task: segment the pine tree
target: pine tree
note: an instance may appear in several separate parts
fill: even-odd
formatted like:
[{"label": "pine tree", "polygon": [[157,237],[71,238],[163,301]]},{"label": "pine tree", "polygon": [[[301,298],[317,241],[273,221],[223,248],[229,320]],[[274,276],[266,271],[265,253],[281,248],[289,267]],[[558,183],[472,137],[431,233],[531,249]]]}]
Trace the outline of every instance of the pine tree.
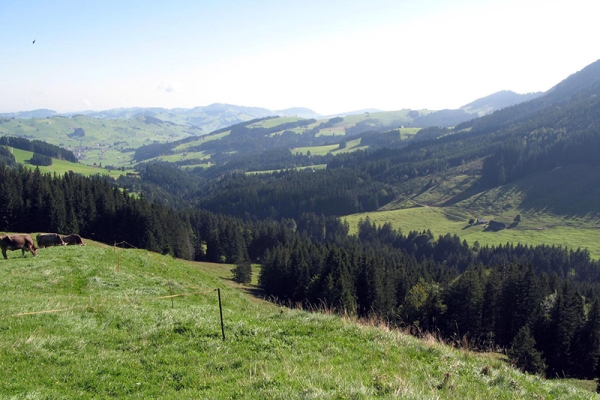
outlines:
[{"label": "pine tree", "polygon": [[448,318],[450,319],[451,329],[456,327],[460,331],[455,333],[462,335],[466,335],[471,338],[475,338],[479,336],[482,322],[482,314],[484,299],[484,287],[485,283],[482,276],[482,272],[480,268],[469,268],[464,272],[460,278],[449,287],[446,297],[446,303],[448,306]]},{"label": "pine tree", "polygon": [[600,303],[598,299],[595,299],[588,314],[587,320],[580,331],[575,334],[572,346],[573,348],[573,359],[577,360],[573,365],[573,374],[578,377],[584,379],[593,379],[596,375],[596,371],[600,354]]},{"label": "pine tree", "polygon": [[249,284],[252,279],[252,268],[247,252],[245,248],[240,248],[237,255],[236,260],[236,266],[231,270],[233,274],[233,280],[238,283],[243,284]]},{"label": "pine tree", "polygon": [[557,293],[556,300],[550,312],[550,318],[546,335],[547,343],[543,350],[548,366],[548,374],[551,376],[571,376],[574,362],[572,353],[575,333],[582,328],[583,316],[583,306],[580,294],[573,290],[568,280],[563,286],[562,290]]},{"label": "pine tree", "polygon": [[535,340],[532,336],[529,328],[526,324],[519,331],[513,340],[510,348],[508,352],[508,357],[515,366],[525,372],[536,374],[543,374],[545,368],[543,359],[539,351],[535,347]]},{"label": "pine tree", "polygon": [[232,270],[233,276],[233,280],[238,283],[243,284],[249,284],[252,279],[252,269],[250,261],[246,260],[236,264],[236,265]]}]

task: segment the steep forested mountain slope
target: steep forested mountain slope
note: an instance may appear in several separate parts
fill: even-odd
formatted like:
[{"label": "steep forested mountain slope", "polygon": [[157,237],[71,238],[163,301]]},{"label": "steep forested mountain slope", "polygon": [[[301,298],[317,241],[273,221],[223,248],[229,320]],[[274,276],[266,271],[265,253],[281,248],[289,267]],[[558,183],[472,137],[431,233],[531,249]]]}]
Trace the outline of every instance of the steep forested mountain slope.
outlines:
[{"label": "steep forested mountain slope", "polygon": [[549,94],[527,102],[495,112],[491,115],[476,119],[458,126],[448,134],[437,139],[421,142],[414,142],[404,148],[394,149],[384,149],[370,153],[352,154],[337,157],[329,164],[329,168],[353,168],[366,172],[374,179],[396,185],[413,182],[417,193],[433,183],[429,180],[425,183],[422,178],[454,169],[443,178],[451,179],[453,175],[464,173],[464,166],[481,159],[481,169],[476,168],[470,173],[481,175],[476,182],[481,189],[504,184],[537,172],[547,171],[557,167],[576,164],[598,165],[598,151],[600,147],[600,89],[598,63],[595,63],[556,86]]}]

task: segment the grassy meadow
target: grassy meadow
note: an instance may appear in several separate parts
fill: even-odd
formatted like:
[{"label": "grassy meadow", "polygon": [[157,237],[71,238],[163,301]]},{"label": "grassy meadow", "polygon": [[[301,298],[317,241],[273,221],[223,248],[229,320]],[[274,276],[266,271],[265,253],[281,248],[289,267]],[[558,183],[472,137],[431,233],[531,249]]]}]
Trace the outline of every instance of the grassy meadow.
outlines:
[{"label": "grassy meadow", "polygon": [[[314,313],[277,306],[249,295],[255,288],[238,286],[230,280],[230,266],[179,261],[171,257],[134,249],[115,249],[87,240],[87,246],[52,247],[39,250],[37,257],[21,257],[19,252],[9,252],[10,259],[0,261],[2,302],[0,308],[0,368],[3,372],[0,398],[46,399],[53,398],[116,398],[229,399],[233,398],[304,399],[436,398],[471,399],[589,399],[597,396],[569,381],[549,381],[513,370],[498,354],[478,354],[445,346],[433,339],[421,340],[370,321],[359,321],[326,313]],[[222,338],[216,287],[221,289],[226,340]]]},{"label": "grassy meadow", "polygon": [[69,171],[81,174],[85,176],[98,175],[96,174],[107,175],[116,178],[129,172],[133,170],[127,170],[123,171],[117,170],[109,170],[102,168],[79,163],[74,163],[63,160],[52,159],[52,165],[48,166],[39,166],[33,165],[28,162],[33,156],[33,152],[12,148],[10,148],[17,162],[23,165],[24,167],[32,169],[39,168],[42,173],[54,173],[61,175]]},{"label": "grassy meadow", "polygon": [[[495,219],[497,215],[478,214],[474,215],[458,207],[416,207],[411,208],[354,214],[343,218],[350,224],[350,233],[356,233],[359,220],[368,218],[379,226],[389,222],[395,229],[399,229],[406,234],[411,231],[424,231],[429,229],[436,237],[447,233],[454,234],[465,240],[471,245],[476,241],[483,245],[494,245],[510,243],[521,243],[531,245],[539,245],[543,244],[560,246],[572,249],[587,248],[593,258],[600,259],[600,225],[596,222],[584,222],[576,219],[548,214],[536,213],[531,214],[523,213],[521,222],[515,228],[498,231],[486,231],[484,225],[477,225],[469,226],[468,222],[470,218]],[[518,212],[513,211],[498,219],[510,224]]]},{"label": "grassy meadow", "polygon": [[301,154],[306,155],[310,151],[310,155],[326,155],[330,153],[335,155],[336,154],[352,152],[358,150],[363,150],[368,148],[368,146],[361,146],[361,138],[352,140],[346,142],[346,147],[341,149],[340,150],[339,144],[335,144],[318,146],[301,147],[289,149],[294,154]]}]

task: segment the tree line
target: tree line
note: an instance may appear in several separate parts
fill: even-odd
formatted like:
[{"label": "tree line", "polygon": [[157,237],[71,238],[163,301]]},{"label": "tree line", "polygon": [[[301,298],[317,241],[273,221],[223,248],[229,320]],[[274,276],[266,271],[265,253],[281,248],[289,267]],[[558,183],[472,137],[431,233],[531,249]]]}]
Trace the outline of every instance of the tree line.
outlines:
[{"label": "tree line", "polygon": [[455,236],[445,235],[435,240],[429,232],[403,234],[386,225],[377,227],[367,220],[360,223],[357,237],[346,237],[342,245],[298,239],[266,251],[259,280],[261,287],[270,295],[284,303],[301,304],[307,307],[321,306],[362,317],[377,316],[393,325],[408,327],[419,332],[431,332],[451,341],[461,342],[468,341],[472,346],[487,349],[505,348],[517,366],[529,372],[545,374],[550,377],[595,378],[600,352],[600,263],[591,259],[587,251],[550,246],[515,245],[472,247]]},{"label": "tree line", "polygon": [[36,153],[39,155],[77,163],[78,161],[75,155],[70,151],[54,145],[38,140],[33,140],[31,141],[27,139],[9,136],[2,136],[0,139],[0,146],[8,146]]}]

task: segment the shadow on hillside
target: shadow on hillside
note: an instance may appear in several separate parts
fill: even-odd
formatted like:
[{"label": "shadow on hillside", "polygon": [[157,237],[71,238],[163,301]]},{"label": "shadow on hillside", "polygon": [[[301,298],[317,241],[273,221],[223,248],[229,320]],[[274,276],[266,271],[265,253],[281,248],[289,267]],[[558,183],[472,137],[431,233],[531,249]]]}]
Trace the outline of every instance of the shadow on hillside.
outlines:
[{"label": "shadow on hillside", "polygon": [[240,284],[234,281],[231,277],[221,276],[220,278],[225,281],[228,281],[228,285],[235,287],[239,290],[246,294],[258,299],[262,300],[269,301],[268,297],[265,293],[263,289],[259,287],[254,284],[250,284],[246,285]]},{"label": "shadow on hillside", "polygon": [[462,201],[470,198],[480,193],[484,190],[483,185],[479,184],[480,183],[475,183],[470,187],[466,190],[447,200],[441,204],[441,207],[451,206],[456,204]]},{"label": "shadow on hillside", "polygon": [[244,287],[240,289],[247,294],[257,298],[265,300],[266,298],[264,290],[258,287],[254,286],[250,287]]},{"label": "shadow on hillside", "polygon": [[522,199],[518,209],[530,213],[545,213],[571,217],[592,217],[597,218],[599,214],[598,203],[600,196],[600,166],[578,165],[569,165],[530,175],[514,182],[518,191],[522,192]]}]

